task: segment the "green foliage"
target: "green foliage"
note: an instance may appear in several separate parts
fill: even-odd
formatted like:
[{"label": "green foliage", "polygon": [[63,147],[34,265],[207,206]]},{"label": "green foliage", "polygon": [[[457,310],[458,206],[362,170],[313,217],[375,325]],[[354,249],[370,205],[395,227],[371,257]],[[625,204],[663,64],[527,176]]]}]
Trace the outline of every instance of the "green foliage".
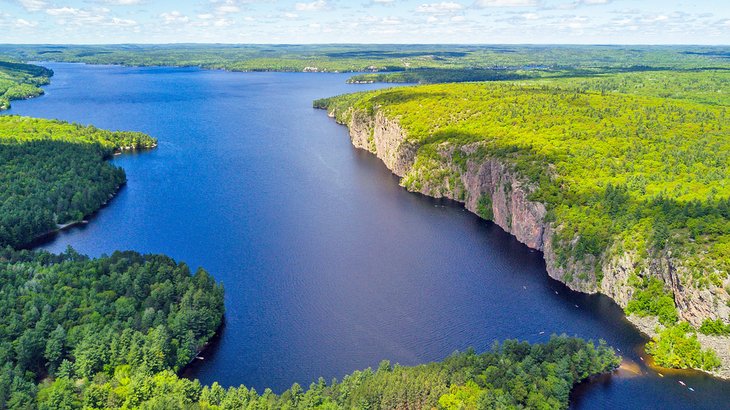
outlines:
[{"label": "green foliage", "polygon": [[726,324],[722,319],[718,319],[714,320],[707,318],[703,322],[699,329],[700,333],[708,335],[725,336],[730,336],[730,324]]},{"label": "green foliage", "polygon": [[532,70],[516,69],[507,70],[503,69],[476,69],[470,68],[460,69],[423,68],[419,69],[409,70],[390,73],[376,73],[356,75],[347,80],[348,83],[408,83],[427,84],[453,82],[490,81],[519,80],[519,79],[538,78],[548,75],[547,71],[536,69]]},{"label": "green foliage", "polygon": [[720,284],[730,270],[730,133],[730,117],[723,107],[672,99],[585,90],[549,80],[519,83],[505,82],[468,83],[406,87],[346,95],[316,101],[314,106],[329,109],[339,122],[348,123],[356,116],[372,116],[378,111],[398,121],[405,131],[408,143],[419,147],[413,168],[404,178],[409,188],[425,185],[425,178],[448,168],[453,159],[441,154],[440,146],[476,146],[470,159],[498,158],[524,178],[531,192],[530,199],[544,203],[557,229],[553,248],[564,267],[568,262],[585,260],[600,266],[614,244],[620,243],[625,251],[633,251],[645,258],[669,249],[693,275],[680,278],[684,284],[701,287]]},{"label": "green foliage", "polygon": [[112,150],[123,147],[141,148],[154,146],[155,140],[141,133],[127,132],[113,132],[57,121],[11,116],[0,116],[0,246],[10,245],[17,246],[27,244],[40,235],[56,229],[60,225],[81,220],[101,207],[126,180],[124,171],[110,164],[105,160],[111,157]]},{"label": "green foliage", "polygon": [[494,220],[492,197],[487,193],[483,193],[480,197],[477,203],[477,214],[484,219],[489,220]]},{"label": "green foliage", "polygon": [[490,408],[495,406],[521,408],[568,408],[569,393],[573,385],[593,374],[611,371],[619,365],[619,359],[611,349],[601,343],[597,346],[579,339],[562,336],[552,338],[548,343],[535,345],[511,340],[495,345],[493,351],[478,355],[472,351],[454,354],[441,362],[406,368],[383,361],[376,372],[369,369],[358,371],[328,385],[323,379],[311,384],[306,391],[296,384],[278,396],[267,389],[262,395],[244,386],[224,389],[216,383],[202,388],[198,382],[179,378],[169,371],[154,374],[134,370],[128,366],[119,366],[112,377],[98,377],[73,385],[68,379],[60,378],[53,383],[42,386],[38,395],[41,407],[60,404],[71,404],[71,408],[80,408],[77,403],[83,402],[87,409],[106,408],[182,408],[198,406],[205,409],[236,409],[249,408],[284,409],[348,409],[359,408],[382,409],[407,408]]},{"label": "green foliage", "polygon": [[636,314],[640,316],[657,316],[662,324],[669,325],[677,322],[678,316],[674,300],[671,294],[665,291],[663,282],[660,279],[653,278],[645,278],[635,287],[635,291],[625,310],[627,314]]},{"label": "green foliage", "polygon": [[460,76],[448,74],[449,70],[463,71],[465,76],[471,71],[486,70],[490,71],[537,70],[563,72],[566,68],[579,69],[582,75],[608,71],[641,71],[663,69],[725,68],[730,66],[727,60],[728,48],[720,46],[635,46],[541,45],[354,45],[342,44],[318,45],[280,45],[170,44],[164,45],[0,45],[0,53],[26,61],[59,61],[138,66],[197,66],[207,68],[220,68],[237,71],[320,71],[359,72],[416,70],[424,68],[440,70],[449,81]]},{"label": "green foliage", "polygon": [[17,246],[29,243],[38,236],[56,229],[59,224],[79,221],[102,206],[126,179],[124,171],[105,162],[110,152],[97,145],[74,144],[50,141],[36,141],[23,144],[0,144],[0,244]]},{"label": "green foliage", "polygon": [[726,70],[692,69],[688,70],[664,69],[660,70],[614,74],[597,73],[593,75],[582,77],[571,76],[566,78],[558,78],[538,82],[558,85],[583,91],[595,91],[603,94],[614,93],[619,93],[686,100],[701,103],[730,106],[730,71]]},{"label": "green foliage", "polygon": [[108,150],[137,149],[144,149],[156,146],[157,140],[141,132],[117,131],[110,131],[97,128],[93,126],[88,126],[57,120],[49,120],[18,116],[0,116],[0,144],[24,143],[34,141],[55,141],[82,144],[96,144]]},{"label": "green foliage", "polygon": [[9,100],[27,99],[28,98],[36,97],[44,93],[42,89],[34,85],[30,84],[18,84],[7,89],[3,97]]},{"label": "green foliage", "polygon": [[32,404],[35,393],[34,381],[57,375],[56,382],[41,388],[38,398],[41,409],[78,408],[85,398],[77,394],[77,384],[72,380],[103,380],[114,376],[114,370],[124,366],[131,367],[141,374],[151,374],[169,369],[178,370],[192,359],[198,349],[210,339],[222,321],[223,311],[223,291],[205,271],[199,270],[192,276],[187,266],[161,255],[142,255],[132,252],[116,252],[108,257],[89,259],[71,250],[58,256],[43,252],[15,251],[8,248],[0,252],[0,294],[5,295],[0,301],[0,361],[3,370],[0,374],[0,408],[15,408],[10,403]]},{"label": "green foliage", "polygon": [[448,410],[463,410],[472,409],[476,410],[478,401],[485,395],[485,390],[481,389],[473,380],[469,380],[464,386],[452,385],[449,390],[449,393],[442,395],[439,399],[439,404],[441,408]]},{"label": "green foliage", "polygon": [[38,86],[48,84],[49,78],[53,75],[53,71],[43,67],[27,64],[3,61],[0,61],[0,111],[10,108],[10,101],[12,100],[32,98],[43,94],[43,90]]},{"label": "green foliage", "polygon": [[656,363],[661,366],[665,367],[686,369],[687,368],[694,368],[706,370],[712,370],[720,366],[721,362],[714,351],[710,349],[702,350],[696,335],[690,325],[685,322],[670,326],[660,332],[658,337],[649,342],[646,347],[647,352],[653,356]]}]

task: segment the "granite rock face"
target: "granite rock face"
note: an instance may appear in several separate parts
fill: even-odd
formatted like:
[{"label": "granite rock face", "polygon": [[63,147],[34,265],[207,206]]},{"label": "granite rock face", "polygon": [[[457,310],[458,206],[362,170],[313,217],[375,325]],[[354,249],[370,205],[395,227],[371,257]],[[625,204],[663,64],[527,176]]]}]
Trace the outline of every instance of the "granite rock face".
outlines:
[{"label": "granite rock face", "polygon": [[[631,251],[612,252],[610,248],[601,262],[592,254],[581,260],[560,261],[552,243],[560,221],[546,221],[547,210],[544,204],[529,199],[535,187],[502,160],[488,156],[459,162],[453,158],[468,158],[478,150],[479,143],[457,146],[442,143],[437,150],[437,156],[424,160],[417,158],[419,145],[408,141],[407,134],[396,119],[388,118],[382,111],[371,114],[361,111],[353,111],[345,116],[353,145],[373,153],[395,174],[401,178],[401,184],[409,190],[437,198],[446,197],[462,203],[469,211],[491,220],[528,247],[543,252],[548,275],[574,290],[589,293],[602,293],[610,297],[624,309],[633,296],[634,288],[629,283],[631,275],[652,276],[660,279],[672,290],[680,318],[697,327],[707,318],[730,318],[730,298],[724,288],[730,288],[730,279],[720,287],[700,289],[691,285],[683,285],[690,274],[679,260],[666,251],[643,258]],[[727,342],[730,338],[698,335],[702,345],[716,350],[723,361],[723,367],[713,374],[730,379],[730,346]],[[644,333],[652,336],[657,334],[634,315],[630,319]],[[488,204],[488,215],[482,215],[483,207]],[[602,274],[598,277],[596,265]]]}]

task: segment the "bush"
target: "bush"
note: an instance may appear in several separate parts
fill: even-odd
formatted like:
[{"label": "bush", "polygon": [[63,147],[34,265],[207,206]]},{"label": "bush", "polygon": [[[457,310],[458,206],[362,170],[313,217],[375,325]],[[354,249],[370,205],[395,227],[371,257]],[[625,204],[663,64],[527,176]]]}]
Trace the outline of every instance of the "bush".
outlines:
[{"label": "bush", "polygon": [[685,369],[688,368],[694,368],[706,370],[712,370],[717,368],[722,364],[716,353],[712,349],[702,350],[700,344],[694,331],[688,323],[682,322],[680,324],[668,327],[659,333],[658,337],[649,342],[646,347],[646,351],[654,357],[655,362],[659,365],[664,367]]},{"label": "bush", "polygon": [[723,320],[719,319],[713,320],[708,318],[704,320],[700,328],[699,329],[700,333],[708,335],[726,336],[730,335],[730,324],[725,324]]}]

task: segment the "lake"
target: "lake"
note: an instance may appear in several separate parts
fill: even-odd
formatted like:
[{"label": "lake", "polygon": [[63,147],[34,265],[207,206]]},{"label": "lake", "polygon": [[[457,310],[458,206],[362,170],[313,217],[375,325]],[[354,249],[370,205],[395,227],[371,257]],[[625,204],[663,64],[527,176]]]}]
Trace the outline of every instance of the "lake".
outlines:
[{"label": "lake", "polygon": [[[641,361],[640,347],[645,340],[623,317],[621,309],[606,297],[577,294],[547,277],[541,254],[528,249],[492,223],[481,220],[457,204],[408,193],[377,158],[350,145],[347,130],[311,106],[315,98],[381,87],[377,85],[347,85],[348,74],[282,73],[235,73],[187,68],[133,68],[46,63],[56,73],[42,98],[14,102],[9,113],[73,121],[110,129],[144,131],[159,139],[157,150],[114,157],[114,163],[127,171],[128,183],[111,202],[87,223],[56,235],[39,246],[58,253],[69,246],[94,257],[120,249],[167,254],[196,268],[202,266],[226,286],[226,323],[218,339],[185,374],[207,383],[218,381],[225,386],[244,384],[261,392],[268,386],[278,393],[297,382],[306,387],[320,376],[328,380],[377,364],[384,358],[407,366],[442,359],[454,351],[474,347],[478,352],[488,349],[494,341],[510,338],[539,342],[561,333],[607,342],[636,364],[643,375],[632,378],[625,372],[582,384],[571,397],[574,408],[724,408],[730,401],[730,384],[693,371],[660,377]],[[679,385],[681,379],[696,392]]]}]

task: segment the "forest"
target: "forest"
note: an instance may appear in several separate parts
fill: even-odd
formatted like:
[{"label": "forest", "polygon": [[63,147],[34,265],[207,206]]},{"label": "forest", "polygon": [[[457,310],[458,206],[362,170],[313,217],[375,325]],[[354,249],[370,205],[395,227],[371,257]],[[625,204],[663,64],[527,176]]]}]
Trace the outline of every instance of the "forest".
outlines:
[{"label": "forest", "polygon": [[[0,409],[132,409],[205,408],[209,409],[376,408],[413,407],[455,409],[488,408],[567,408],[571,387],[592,375],[614,370],[621,361],[610,347],[560,335],[539,346],[513,340],[494,345],[492,351],[478,355],[472,350],[454,355],[441,362],[412,367],[382,362],[377,370],[358,371],[327,384],[322,378],[305,390],[297,383],[279,396],[267,388],[260,394],[243,386],[225,389],[216,383],[208,387],[177,375],[195,357],[224,321],[223,287],[201,268],[192,273],[188,266],[163,255],[143,255],[129,250],[91,259],[70,249],[61,254],[18,249],[61,224],[77,221],[101,207],[125,181],[124,171],[108,162],[115,151],[154,148],[157,140],[139,132],[108,131],[61,121],[0,115],[0,295]],[[28,66],[27,73],[45,72]]]},{"label": "forest", "polygon": [[492,69],[488,68],[478,69],[458,69],[436,68],[422,68],[386,73],[373,73],[354,75],[347,80],[348,83],[381,83],[424,84],[458,82],[493,81],[515,80],[537,78],[548,76],[557,75],[547,70],[535,69]]},{"label": "forest", "polygon": [[[451,84],[409,87],[346,95],[317,101],[313,105],[333,111],[339,122],[347,124],[356,114],[372,118],[376,112],[398,121],[405,131],[406,142],[418,147],[413,166],[400,183],[414,192],[430,187],[432,195],[441,195],[442,186],[451,189],[455,198],[464,197],[462,175],[468,162],[497,157],[509,165],[530,185],[530,199],[546,205],[548,222],[556,222],[552,245],[560,267],[566,270],[563,280],[599,289],[605,263],[625,253],[638,255],[639,265],[629,282],[635,289],[626,313],[655,316],[668,328],[665,341],[690,338],[699,330],[680,323],[674,295],[665,283],[645,276],[651,259],[669,253],[680,267],[677,271],[681,286],[711,290],[723,304],[730,267],[730,119],[726,108],[728,76],[725,71],[673,73],[631,73],[580,80],[555,79]],[[686,353],[687,361],[663,360],[660,342],[654,350],[658,362],[680,367],[714,368],[720,363],[712,352],[702,352],[695,343]],[[728,317],[712,316],[701,333],[726,331],[715,322],[727,323]],[[492,200],[486,197],[484,209]]]},{"label": "forest", "polygon": [[[6,247],[0,253],[0,343],[0,408],[18,409],[35,407],[37,390],[43,392],[46,384],[55,379],[55,384],[67,380],[100,380],[114,375],[115,369],[125,366],[146,372],[175,371],[186,365],[213,335],[223,320],[223,289],[202,268],[192,274],[187,266],[162,255],[143,255],[133,252],[116,252],[110,256],[92,260],[71,250],[59,255],[38,251],[17,251]],[[43,408],[44,394],[38,394],[39,403]],[[50,404],[46,408],[63,408]]]},{"label": "forest", "polygon": [[13,116],[0,116],[0,183],[3,187],[0,191],[0,246],[10,245],[15,247],[25,245],[42,235],[55,230],[61,225],[80,221],[103,206],[126,180],[124,171],[108,162],[115,150],[153,148],[157,142],[152,138],[139,132],[113,132],[66,122]]},{"label": "forest", "polygon": [[575,338],[554,335],[548,343],[532,345],[512,340],[494,344],[491,351],[481,354],[469,351],[452,355],[441,362],[405,367],[383,360],[376,370],[367,369],[344,376],[341,381],[333,380],[328,384],[322,377],[305,389],[295,382],[290,389],[278,395],[267,388],[261,393],[243,386],[225,389],[217,383],[203,387],[196,381],[178,378],[173,371],[154,372],[125,365],[117,367],[112,375],[97,376],[82,383],[75,383],[65,375],[39,388],[39,409],[99,409],[136,408],[159,409],[185,408],[216,409],[351,409],[439,408],[448,410],[530,408],[537,409],[563,409],[568,407],[569,394],[573,385],[595,374],[611,371],[618,366],[619,361],[612,349],[601,343],[597,345]]},{"label": "forest", "polygon": [[48,84],[53,73],[53,71],[43,67],[39,66],[8,61],[3,60],[0,56],[0,111],[9,109],[11,100],[25,99],[34,97],[44,94],[40,86]]},{"label": "forest", "polygon": [[551,84],[583,91],[593,91],[603,93],[619,93],[684,100],[700,103],[724,106],[730,106],[730,70],[720,69],[716,70],[652,70],[617,73],[604,73],[578,76],[572,75],[560,76],[535,82]]},{"label": "forest", "polygon": [[235,71],[308,71],[331,72],[371,72],[400,71],[425,68],[438,69],[506,69],[510,70],[533,69],[550,70],[583,69],[595,71],[646,67],[666,69],[730,68],[730,48],[721,46],[635,46],[519,45],[365,45],[352,44],[310,45],[183,44],[175,45],[136,45],[0,45],[0,54],[23,61],[51,61],[138,66],[186,66]]}]

